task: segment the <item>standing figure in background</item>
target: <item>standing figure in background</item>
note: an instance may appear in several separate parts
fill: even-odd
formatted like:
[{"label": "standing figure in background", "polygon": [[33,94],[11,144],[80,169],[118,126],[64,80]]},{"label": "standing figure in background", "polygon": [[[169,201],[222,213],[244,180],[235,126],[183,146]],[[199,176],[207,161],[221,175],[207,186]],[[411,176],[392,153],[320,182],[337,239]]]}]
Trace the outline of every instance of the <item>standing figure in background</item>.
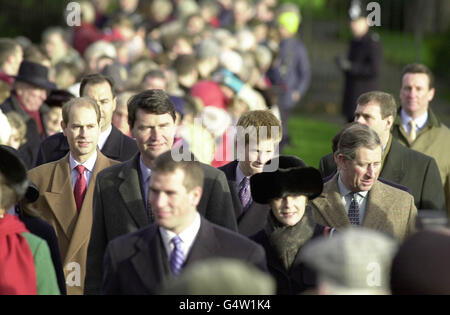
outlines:
[{"label": "standing figure in background", "polygon": [[378,83],[382,57],[382,47],[378,35],[369,31],[369,25],[367,19],[359,5],[352,5],[350,12],[351,21],[350,26],[353,37],[350,43],[349,51],[347,57],[337,56],[336,61],[339,68],[344,72],[345,80],[344,93],[342,107],[342,113],[348,122],[352,122],[357,103],[356,102],[357,98],[363,93],[379,89]]},{"label": "standing figure in background", "polygon": [[311,75],[309,62],[307,52],[302,41],[297,38],[297,31],[301,21],[301,14],[297,7],[291,7],[292,4],[281,12],[277,18],[277,22],[280,39],[280,44],[278,56],[268,74],[273,84],[278,87],[278,101],[283,129],[283,137],[280,146],[280,150],[289,143],[289,136],[287,128],[287,122],[290,114],[295,105],[299,102],[304,95],[310,83]]}]

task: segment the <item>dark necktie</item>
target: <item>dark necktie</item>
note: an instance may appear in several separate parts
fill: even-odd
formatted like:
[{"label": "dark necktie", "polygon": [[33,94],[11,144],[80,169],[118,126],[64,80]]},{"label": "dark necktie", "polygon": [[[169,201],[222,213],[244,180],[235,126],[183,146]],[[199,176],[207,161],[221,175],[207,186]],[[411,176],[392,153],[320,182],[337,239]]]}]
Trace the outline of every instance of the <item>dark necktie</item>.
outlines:
[{"label": "dark necktie", "polygon": [[360,216],[359,205],[356,199],[357,193],[350,192],[349,195],[351,197],[351,201],[348,213],[348,216],[351,224],[354,225],[360,225]]},{"label": "dark necktie", "polygon": [[79,212],[80,212],[83,202],[86,191],[87,183],[84,175],[85,167],[81,165],[77,165],[75,169],[77,170],[78,174],[74,189],[74,196],[76,204],[77,210]]},{"label": "dark necktie", "polygon": [[170,266],[173,274],[176,276],[180,273],[182,266],[184,262],[184,254],[182,250],[181,245],[182,242],[179,236],[175,236],[171,241],[174,246],[174,248],[172,251],[170,258]]},{"label": "dark necktie", "polygon": [[241,182],[241,184],[239,192],[239,198],[241,202],[244,211],[246,211],[247,210],[251,202],[251,195],[250,191],[249,178],[245,176]]}]

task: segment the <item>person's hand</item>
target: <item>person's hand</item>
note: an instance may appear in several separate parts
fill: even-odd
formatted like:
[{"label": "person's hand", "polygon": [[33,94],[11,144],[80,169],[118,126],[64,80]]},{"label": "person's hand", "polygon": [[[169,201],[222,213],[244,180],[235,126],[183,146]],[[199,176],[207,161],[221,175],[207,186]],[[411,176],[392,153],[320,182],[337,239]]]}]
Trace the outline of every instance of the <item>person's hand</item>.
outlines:
[{"label": "person's hand", "polygon": [[336,56],[335,61],[339,68],[343,71],[349,71],[351,68],[351,61],[346,58],[343,56]]}]

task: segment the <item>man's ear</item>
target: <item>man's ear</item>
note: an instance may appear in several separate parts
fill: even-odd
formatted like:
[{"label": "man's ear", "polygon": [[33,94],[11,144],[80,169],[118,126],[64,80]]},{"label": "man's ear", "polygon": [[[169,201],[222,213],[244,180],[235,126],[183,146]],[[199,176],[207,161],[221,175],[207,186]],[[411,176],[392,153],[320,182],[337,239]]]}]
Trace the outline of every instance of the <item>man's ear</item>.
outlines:
[{"label": "man's ear", "polygon": [[63,120],[61,120],[60,125],[64,135],[66,136],[65,130],[67,127]]},{"label": "man's ear", "polygon": [[428,100],[430,103],[433,99],[435,94],[435,89],[433,88],[429,90],[428,93]]},{"label": "man's ear", "polygon": [[345,163],[347,159],[346,158],[343,154],[334,154],[334,159],[338,167],[338,169],[341,169],[345,167]]},{"label": "man's ear", "polygon": [[199,203],[201,198],[202,192],[202,187],[199,186],[195,187],[189,192],[189,196],[191,204],[193,204],[196,208]]},{"label": "man's ear", "polygon": [[387,128],[390,130],[391,129],[394,122],[394,117],[391,115],[390,115],[386,118],[385,119],[387,123]]},{"label": "man's ear", "polygon": [[117,96],[114,96],[112,100],[113,107],[112,111],[113,113],[116,109],[117,103],[116,104],[117,99]]}]

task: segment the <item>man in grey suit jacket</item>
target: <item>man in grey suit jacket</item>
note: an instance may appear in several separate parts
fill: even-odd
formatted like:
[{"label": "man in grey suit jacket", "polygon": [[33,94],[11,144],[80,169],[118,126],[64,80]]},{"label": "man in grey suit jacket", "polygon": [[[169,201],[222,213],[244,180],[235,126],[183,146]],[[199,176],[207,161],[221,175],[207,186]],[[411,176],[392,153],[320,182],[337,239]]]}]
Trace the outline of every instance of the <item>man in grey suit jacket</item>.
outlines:
[{"label": "man in grey suit jacket", "polygon": [[[156,157],[171,149],[175,134],[175,108],[167,94],[161,90],[147,90],[133,97],[128,104],[129,124],[138,145],[139,153],[129,160],[108,169],[100,173],[96,185],[93,205],[94,213],[92,232],[88,252],[85,294],[98,294],[100,290],[104,252],[109,241],[121,235],[135,231],[146,226],[154,220],[148,201],[149,182]],[[201,164],[205,174],[203,186],[203,193],[198,207],[199,213],[212,222],[234,231],[238,231],[234,214],[233,205],[226,179],[223,173],[209,165]]]},{"label": "man in grey suit jacket", "polygon": [[382,156],[381,142],[376,132],[364,124],[354,124],[342,131],[335,155],[335,159],[338,165],[338,173],[329,181],[325,184],[322,194],[310,203],[314,217],[319,224],[327,225],[338,229],[342,229],[353,224],[381,231],[390,235],[401,241],[414,232],[417,213],[413,198],[409,193],[383,183],[377,180],[380,171]]},{"label": "man in grey suit jacket", "polygon": [[[373,91],[361,95],[358,99],[357,106],[355,113],[355,121],[367,125],[376,131],[382,143],[384,150],[380,177],[401,185],[407,186],[414,197],[415,204],[417,209],[428,209],[441,210],[445,209],[445,202],[444,193],[438,167],[434,158],[403,146],[392,136],[390,131],[396,116],[396,105],[395,100],[392,95],[383,92]],[[323,157],[320,162],[319,169],[324,177],[331,175],[336,169],[336,164],[332,153]]]},{"label": "man in grey suit jacket", "polygon": [[197,208],[202,194],[203,178],[203,171],[199,162],[189,161],[175,162],[170,151],[160,155],[155,161],[150,182],[150,194],[149,199],[155,222],[136,232],[118,238],[110,242],[107,248],[104,263],[104,273],[102,289],[102,294],[155,294],[164,282],[172,277],[176,277],[182,273],[184,268],[192,263],[214,257],[220,257],[238,259],[255,265],[263,271],[267,271],[265,256],[262,247],[235,232],[223,228],[206,220],[198,213]]}]

